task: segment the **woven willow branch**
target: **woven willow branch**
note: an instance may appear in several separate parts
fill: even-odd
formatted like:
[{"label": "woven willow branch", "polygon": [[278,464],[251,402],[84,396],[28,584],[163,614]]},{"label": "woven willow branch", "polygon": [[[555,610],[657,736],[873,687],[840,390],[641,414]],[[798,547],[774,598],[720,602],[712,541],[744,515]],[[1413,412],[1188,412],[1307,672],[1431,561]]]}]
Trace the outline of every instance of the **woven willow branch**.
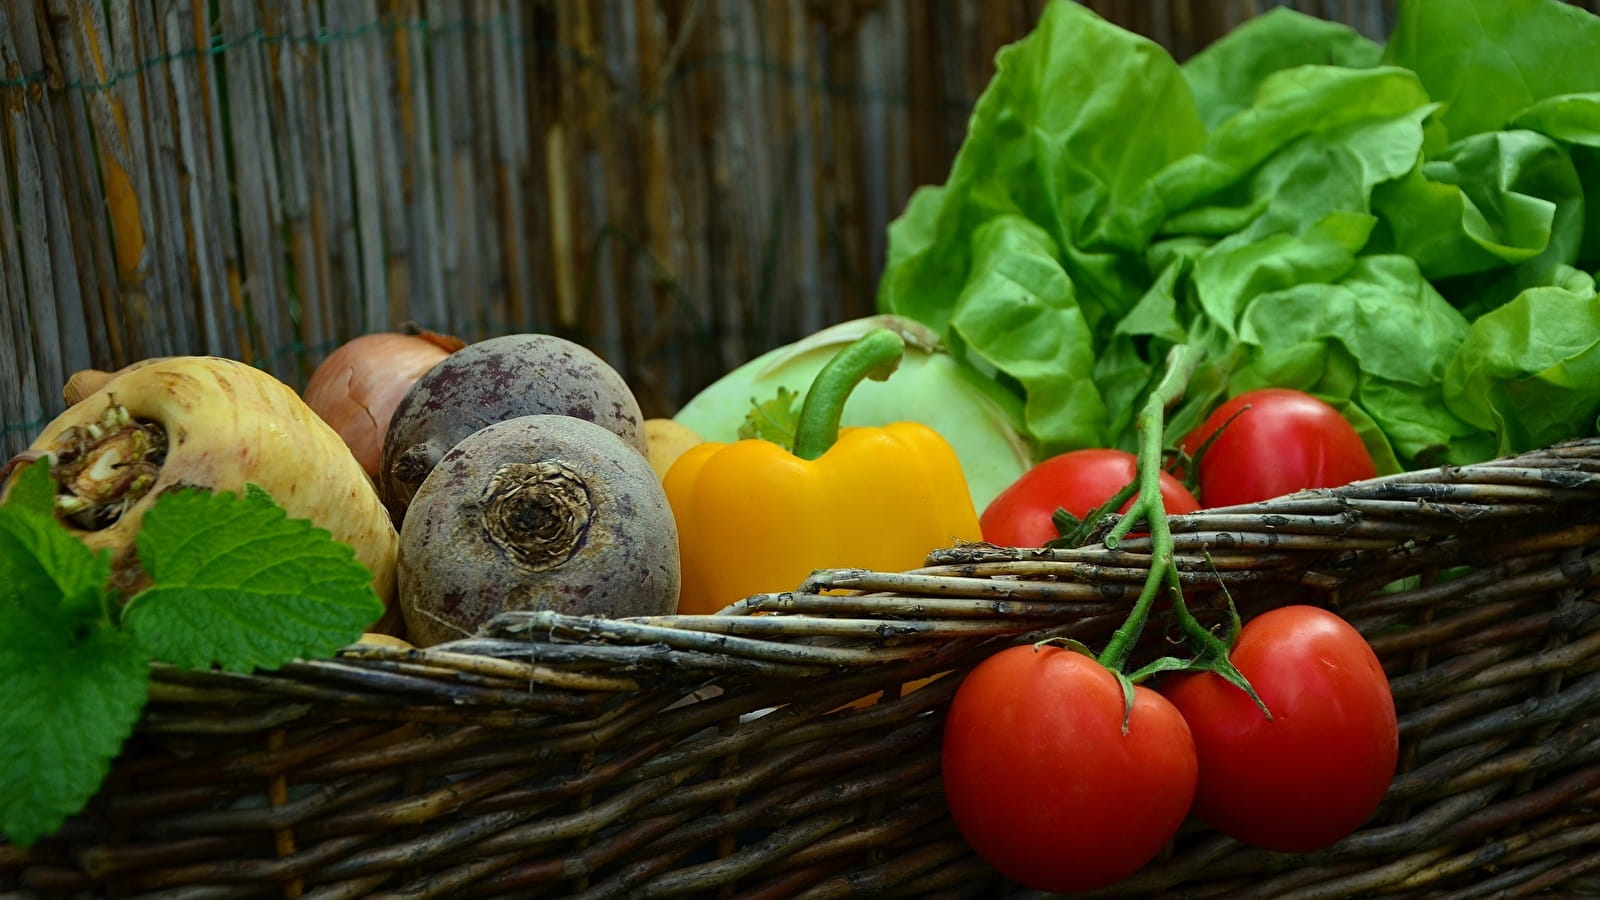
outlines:
[{"label": "woven willow branch", "polygon": [[[365,646],[251,675],[152,667],[151,705],[101,796],[57,838],[26,851],[0,844],[0,890],[193,897],[753,896],[1024,896],[972,855],[944,811],[938,768],[942,716],[965,673],[1003,645],[1066,635],[1100,646],[1120,623],[1149,571],[1148,541],[1128,539],[1120,546],[1035,551],[971,543],[938,550],[912,572],[821,569],[791,590],[751,596],[716,615],[603,620],[538,611],[505,613],[474,636],[424,651]],[[1589,889],[1600,881],[1600,619],[1600,441],[1581,441],[1486,465],[1438,469],[1172,518],[1181,580],[1201,621],[1221,622],[1230,599],[1244,616],[1290,602],[1335,608],[1365,633],[1389,673],[1402,727],[1402,765],[1382,808],[1364,828],[1326,850],[1293,856],[1252,850],[1190,822],[1159,861],[1099,897],[1472,897]],[[1162,627],[1151,628],[1135,656],[1170,652]]]}]

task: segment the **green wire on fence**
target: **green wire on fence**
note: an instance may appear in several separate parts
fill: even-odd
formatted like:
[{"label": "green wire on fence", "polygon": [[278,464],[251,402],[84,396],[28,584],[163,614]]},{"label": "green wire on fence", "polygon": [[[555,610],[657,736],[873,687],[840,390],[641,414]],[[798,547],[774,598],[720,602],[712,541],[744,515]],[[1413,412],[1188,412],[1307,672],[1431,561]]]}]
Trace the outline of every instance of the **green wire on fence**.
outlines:
[{"label": "green wire on fence", "polygon": [[[500,16],[480,22],[461,20],[431,30],[427,20],[413,19],[400,22],[378,20],[349,29],[333,29],[321,28],[309,33],[270,33],[258,28],[232,39],[215,34],[207,48],[191,47],[158,55],[141,62],[131,69],[114,72],[103,81],[75,79],[62,85],[60,89],[93,91],[110,89],[125,80],[139,76],[159,66],[176,62],[219,56],[233,49],[253,44],[269,45],[282,44],[305,46],[318,46],[359,39],[380,30],[390,33],[402,30],[422,30],[437,37],[474,31],[485,32],[505,26],[508,17]],[[47,68],[12,79],[0,81],[0,88],[16,88],[47,82],[51,75]],[[506,36],[515,42],[520,41],[520,35],[505,27]]]},{"label": "green wire on fence", "polygon": [[32,422],[6,423],[0,429],[0,433],[8,433],[30,431],[41,429],[51,421],[51,417],[47,416],[41,416]]},{"label": "green wire on fence", "polygon": [[[62,91],[104,91],[161,66],[179,62],[218,57],[235,49],[252,45],[324,46],[362,39],[379,30],[387,34],[411,30],[433,39],[469,34],[491,34],[497,32],[512,46],[531,46],[565,56],[580,67],[603,67],[604,61],[582,50],[550,40],[531,37],[511,26],[510,16],[502,15],[481,21],[461,20],[435,25],[428,19],[380,20],[345,29],[320,28],[310,33],[267,32],[259,27],[232,39],[215,34],[207,47],[189,47],[151,57],[129,69],[117,71],[102,80],[78,78],[59,85]],[[908,106],[926,100],[908,92],[875,89],[858,84],[842,84],[763,57],[732,53],[712,53],[689,60],[669,74],[667,86],[682,80],[697,72],[725,66],[754,69],[783,78],[792,86],[814,90],[827,96]],[[52,71],[42,69],[0,81],[0,89],[16,89],[49,83]],[[972,98],[942,97],[932,101],[942,109],[958,111],[970,110]],[[633,99],[650,109],[665,101],[638,96]]]}]

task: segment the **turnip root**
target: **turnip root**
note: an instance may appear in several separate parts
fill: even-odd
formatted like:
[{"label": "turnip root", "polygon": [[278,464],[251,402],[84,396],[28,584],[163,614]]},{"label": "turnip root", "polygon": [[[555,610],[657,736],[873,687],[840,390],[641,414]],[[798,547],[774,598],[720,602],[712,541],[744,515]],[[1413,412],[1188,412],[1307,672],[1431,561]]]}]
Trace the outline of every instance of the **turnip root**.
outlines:
[{"label": "turnip root", "polygon": [[62,391],[63,398],[69,407],[76,404],[102,387],[110,380],[129,371],[160,361],[163,358],[152,358],[139,361],[116,371],[108,371],[93,369],[81,370],[70,376]]},{"label": "turnip root", "polygon": [[291,517],[307,519],[354,549],[356,558],[372,571],[377,595],[392,606],[398,535],[367,476],[337,433],[317,416],[293,390],[264,371],[241,362],[213,357],[173,357],[144,361],[113,374],[49,424],[16,462],[48,456],[57,490],[57,511],[70,530],[91,548],[112,553],[113,587],[129,595],[148,582],[137,558],[135,540],[144,514],[163,492],[183,485],[239,493],[251,482],[265,490]]},{"label": "turnip root", "polygon": [[552,414],[584,419],[614,432],[643,456],[646,452],[644,417],[636,398],[621,375],[595,353],[580,345],[551,334],[509,334],[469,344],[437,363],[417,380],[395,408],[384,440],[383,457],[377,478],[378,491],[396,523],[401,525],[412,497],[441,456],[458,442],[488,424],[524,415]]},{"label": "turnip root", "polygon": [[423,481],[400,528],[399,601],[411,642],[423,647],[468,635],[503,610],[547,609],[569,614],[613,617],[670,614],[676,610],[680,584],[680,564],[676,525],[664,491],[647,458],[613,432],[586,420],[556,415],[532,415],[503,420],[475,432],[449,450]]},{"label": "turnip root", "polygon": [[690,448],[704,442],[703,438],[687,426],[668,418],[650,418],[645,421],[645,430],[647,442],[647,456],[658,477],[664,480],[667,472],[675,461]]}]

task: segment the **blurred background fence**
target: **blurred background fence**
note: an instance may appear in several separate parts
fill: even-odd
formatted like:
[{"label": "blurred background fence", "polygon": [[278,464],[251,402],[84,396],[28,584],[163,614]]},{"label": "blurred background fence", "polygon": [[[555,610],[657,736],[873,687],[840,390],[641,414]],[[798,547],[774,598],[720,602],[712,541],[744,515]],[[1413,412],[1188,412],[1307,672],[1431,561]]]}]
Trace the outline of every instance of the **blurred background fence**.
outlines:
[{"label": "blurred background fence", "polygon": [[[512,331],[551,331],[586,343],[624,372],[648,415],[665,415],[739,361],[833,322],[871,312],[889,223],[917,185],[942,181],[999,47],[1027,33],[1045,0],[295,0],[2,0],[0,13],[0,449],[15,453],[61,408],[60,387],[77,368],[114,368],[151,355],[210,353],[251,361],[298,388],[318,361],[343,339],[410,321],[469,340]],[[1089,0],[1088,7],[1185,57],[1269,4],[1238,0]],[[1382,38],[1393,15],[1392,1],[1302,0],[1285,4]]]}]

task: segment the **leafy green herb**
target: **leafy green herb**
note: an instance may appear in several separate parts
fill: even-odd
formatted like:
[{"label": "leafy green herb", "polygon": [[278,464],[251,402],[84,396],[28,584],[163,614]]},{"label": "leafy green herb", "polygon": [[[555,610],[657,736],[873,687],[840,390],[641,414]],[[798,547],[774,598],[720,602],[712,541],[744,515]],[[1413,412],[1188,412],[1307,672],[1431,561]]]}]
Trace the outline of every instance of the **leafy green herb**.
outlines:
[{"label": "leafy green herb", "polygon": [[35,463],[24,468],[6,505],[0,507],[0,607],[19,606],[52,613],[57,610],[74,620],[96,616],[101,612],[107,592],[106,584],[111,569],[108,553],[96,553],[57,524],[53,510],[53,492],[46,465]]},{"label": "leafy green herb", "polygon": [[47,476],[47,467],[29,465],[12,483],[8,496],[7,503],[13,511],[31,513],[50,517],[54,509],[54,490],[51,481]]},{"label": "leafy green herb", "polygon": [[149,679],[149,657],[130,635],[102,623],[72,617],[65,608],[33,609],[19,605],[0,607],[0,628],[7,638],[0,652],[0,691],[5,706],[0,711],[0,833],[22,847],[58,830],[67,816],[81,809],[97,790],[144,707]]},{"label": "leafy green herb", "polygon": [[798,392],[787,387],[780,386],[774,396],[764,401],[752,400],[750,409],[737,432],[739,439],[760,439],[769,441],[792,451],[800,412],[800,396]]},{"label": "leafy green herb", "polygon": [[1392,40],[1381,46],[1348,28],[1281,8],[1251,20],[1180,65],[1158,46],[1106,21],[1080,3],[1052,0],[1031,35],[1001,51],[945,184],[919,189],[889,231],[888,257],[878,296],[880,310],[923,321],[961,360],[1023,401],[1023,431],[1044,456],[1087,446],[1136,447],[1134,418],[1172,346],[1189,345],[1205,359],[1166,421],[1169,443],[1223,396],[1270,384],[1307,390],[1328,400],[1356,425],[1383,472],[1438,462],[1470,462],[1595,432],[1600,403],[1600,318],[1590,313],[1600,254],[1600,70],[1592,63],[1600,17],[1559,0],[1401,0]]},{"label": "leafy green herb", "polygon": [[351,550],[305,520],[290,519],[265,492],[251,484],[242,496],[189,489],[162,495],[146,514],[137,542],[139,557],[153,584],[124,602],[106,587],[112,569],[107,553],[95,553],[67,531],[54,514],[48,463],[34,462],[20,470],[0,511],[0,668],[0,835],[22,847],[55,832],[97,792],[112,762],[138,720],[147,699],[151,659],[193,669],[216,665],[233,672],[273,668],[296,658],[321,657],[354,640],[384,612],[367,571]]},{"label": "leafy green herb", "polygon": [[348,643],[384,612],[373,591],[371,574],[355,560],[353,550],[304,520],[290,519],[264,491],[252,485],[242,497],[188,490],[167,494],[146,514],[137,547],[155,584],[128,602],[124,619],[127,628],[156,658],[192,669],[216,665],[235,672],[274,667],[294,657],[325,657]]}]

